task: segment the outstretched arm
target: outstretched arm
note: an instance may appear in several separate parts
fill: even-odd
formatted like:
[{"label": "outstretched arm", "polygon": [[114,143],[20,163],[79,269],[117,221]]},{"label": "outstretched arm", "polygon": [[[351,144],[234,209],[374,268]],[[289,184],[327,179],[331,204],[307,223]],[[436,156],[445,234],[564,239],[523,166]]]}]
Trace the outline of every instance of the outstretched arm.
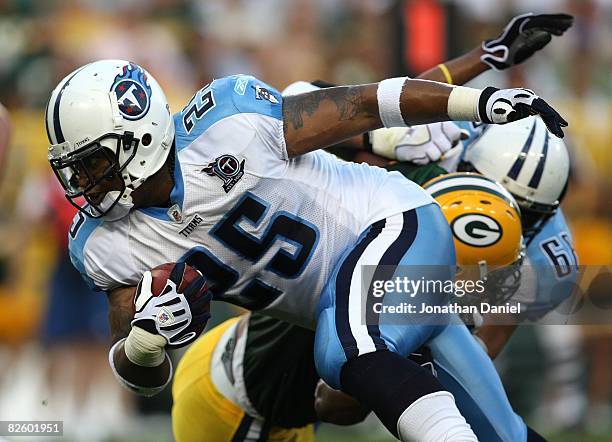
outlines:
[{"label": "outstretched arm", "polygon": [[[378,83],[358,86],[345,86],[323,89],[285,98],[283,105],[284,133],[289,155],[294,156],[341,142],[351,137],[383,126],[379,113],[377,97]],[[404,121],[415,124],[448,119],[445,109],[451,89],[446,85],[424,81],[407,79],[402,90],[400,104]]]},{"label": "outstretched arm", "polygon": [[499,36],[493,39],[484,40],[480,45],[466,54],[439,65],[421,74],[418,78],[461,85],[471,80],[489,69],[504,70],[524,62],[544,47],[552,40],[552,36],[560,36],[573,25],[573,16],[566,14],[534,14],[530,13],[517,16],[511,19]]},{"label": "outstretched arm", "polygon": [[[439,65],[419,75],[419,79],[461,85],[490,69],[502,70],[523,62],[547,45],[552,39],[552,35],[559,36],[572,26],[573,17],[566,14],[525,14],[513,18],[497,38],[487,40],[466,54]],[[400,136],[401,143],[406,145],[406,155],[399,155],[396,159],[413,161],[423,156],[423,161],[435,160],[459,140],[460,135],[458,130],[449,132],[441,126],[436,126],[433,135],[429,129],[429,143],[436,148],[426,149],[427,140],[421,135],[411,133]],[[334,129],[322,139],[326,146],[343,142],[342,147],[359,150],[375,148],[376,153],[395,160],[396,154],[394,141],[398,136],[386,136],[378,140],[379,146],[373,146],[368,143],[364,144],[358,135],[350,139],[350,133],[338,140]],[[354,88],[344,92],[344,98],[340,92],[329,92],[328,97],[338,106],[339,114],[345,120],[356,119],[360,113],[360,106],[367,98],[372,99],[373,92],[368,96],[363,92]],[[321,95],[310,97],[302,102],[291,103],[292,100],[286,99],[287,117],[285,121],[285,134],[291,130],[290,123],[294,130],[305,127],[303,113],[311,115],[325,97]],[[376,121],[376,114],[371,108],[367,117],[362,123],[366,125],[368,120]],[[288,151],[291,156],[304,153],[298,145]],[[410,152],[413,143],[421,148],[419,152]],[[552,131],[558,134],[562,132],[560,128],[554,127]],[[307,138],[304,142],[308,146],[311,140]],[[440,133],[439,138],[434,140],[436,133]],[[404,130],[396,134],[407,134]],[[331,136],[332,142],[327,141]]]},{"label": "outstretched arm", "polygon": [[295,156],[338,143],[359,134],[382,127],[393,127],[450,120],[479,121],[487,123],[503,124],[536,114],[540,115],[551,132],[558,136],[563,137],[562,127],[567,126],[567,122],[551,107],[528,88],[500,90],[491,87],[481,90],[463,87],[451,87],[446,84],[424,80],[416,80],[405,78],[394,78],[380,83],[355,86],[345,86],[318,90],[284,98],[283,105],[284,135],[289,156]]},{"label": "outstretched arm", "polygon": [[441,82],[456,85],[462,85],[475,78],[484,72],[491,69],[488,65],[482,62],[481,58],[485,53],[482,48],[478,46],[465,54],[438,65],[420,74],[417,78]]}]

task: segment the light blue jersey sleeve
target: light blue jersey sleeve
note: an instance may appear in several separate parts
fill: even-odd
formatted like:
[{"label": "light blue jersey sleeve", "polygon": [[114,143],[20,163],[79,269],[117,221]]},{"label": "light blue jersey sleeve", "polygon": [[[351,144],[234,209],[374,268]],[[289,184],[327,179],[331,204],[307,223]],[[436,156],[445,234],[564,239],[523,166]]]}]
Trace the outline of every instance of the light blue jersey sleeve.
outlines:
[{"label": "light blue jersey sleeve", "polygon": [[102,290],[94,281],[91,276],[87,271],[85,267],[85,246],[92,233],[103,222],[99,219],[94,219],[84,215],[79,211],[75,216],[71,224],[68,235],[69,239],[69,256],[73,265],[79,272],[84,280],[91,289],[98,291]]},{"label": "light blue jersey sleeve", "polygon": [[578,259],[574,249],[572,235],[560,208],[552,217],[548,219],[545,225],[532,240],[527,249],[527,256],[537,275],[537,293],[536,302],[527,310],[527,317],[532,320],[536,320],[555,308],[571,295],[576,286]]},{"label": "light blue jersey sleeve", "polygon": [[142,269],[138,268],[133,259],[128,238],[129,222],[125,219],[109,223],[99,219],[93,219],[79,212],[75,216],[69,230],[69,255],[72,263],[79,272],[89,287],[97,291],[109,291],[122,286],[131,286],[136,285],[142,273]]},{"label": "light blue jersey sleeve", "polygon": [[283,159],[287,157],[283,131],[282,104],[283,99],[280,93],[272,87],[252,76],[246,75],[235,75],[215,80],[201,88],[191,99],[181,112],[174,115],[174,119],[176,135],[176,146],[178,152],[186,148],[212,128],[219,128],[222,121],[223,130],[232,127],[233,131],[240,130],[240,124],[228,125],[227,120],[238,120],[255,130],[264,144],[271,149],[276,149]]}]

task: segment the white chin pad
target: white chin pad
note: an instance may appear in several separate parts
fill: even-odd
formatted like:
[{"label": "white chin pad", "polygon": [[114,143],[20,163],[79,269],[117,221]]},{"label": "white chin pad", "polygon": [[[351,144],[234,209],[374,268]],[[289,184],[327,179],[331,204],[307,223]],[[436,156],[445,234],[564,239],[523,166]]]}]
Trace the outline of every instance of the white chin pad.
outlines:
[{"label": "white chin pad", "polygon": [[[131,190],[127,188],[124,194],[110,210],[102,217],[108,221],[114,221],[122,218],[128,215],[134,204],[131,197]],[[113,202],[118,198],[121,193],[120,191],[109,191],[105,196],[100,206],[101,211],[105,211],[112,206]]]}]

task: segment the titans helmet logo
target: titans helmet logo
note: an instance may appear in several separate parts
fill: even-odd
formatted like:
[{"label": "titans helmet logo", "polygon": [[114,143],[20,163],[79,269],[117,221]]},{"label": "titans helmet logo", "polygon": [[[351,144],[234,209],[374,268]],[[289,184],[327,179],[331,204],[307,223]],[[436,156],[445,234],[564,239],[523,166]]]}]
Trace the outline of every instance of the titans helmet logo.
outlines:
[{"label": "titans helmet logo", "polygon": [[150,106],[151,88],[148,82],[147,75],[141,67],[133,63],[123,66],[122,74],[116,75],[111,91],[115,92],[119,106],[119,110],[122,116],[129,120],[137,120],[143,117],[148,111]]}]

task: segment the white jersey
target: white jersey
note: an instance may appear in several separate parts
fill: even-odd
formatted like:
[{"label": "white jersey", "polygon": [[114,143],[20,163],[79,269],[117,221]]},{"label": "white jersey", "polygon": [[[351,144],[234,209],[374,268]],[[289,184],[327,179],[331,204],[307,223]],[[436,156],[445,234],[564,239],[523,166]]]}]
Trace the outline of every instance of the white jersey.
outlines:
[{"label": "white jersey", "polygon": [[197,92],[181,113],[175,114],[176,140],[175,185],[171,195],[172,208],[150,208],[134,210],[125,218],[111,223],[77,214],[70,230],[70,252],[73,262],[89,282],[103,291],[137,284],[143,272],[164,263],[185,260],[200,270],[210,282],[215,299],[231,302],[249,309],[266,309],[271,315],[305,326],[313,326],[318,298],[333,269],[345,250],[353,245],[360,234],[374,221],[434,202],[425,191],[396,172],[390,173],[380,168],[340,161],[321,150],[289,160],[283,135],[282,98],[278,92],[251,76],[233,76],[216,80]]}]

